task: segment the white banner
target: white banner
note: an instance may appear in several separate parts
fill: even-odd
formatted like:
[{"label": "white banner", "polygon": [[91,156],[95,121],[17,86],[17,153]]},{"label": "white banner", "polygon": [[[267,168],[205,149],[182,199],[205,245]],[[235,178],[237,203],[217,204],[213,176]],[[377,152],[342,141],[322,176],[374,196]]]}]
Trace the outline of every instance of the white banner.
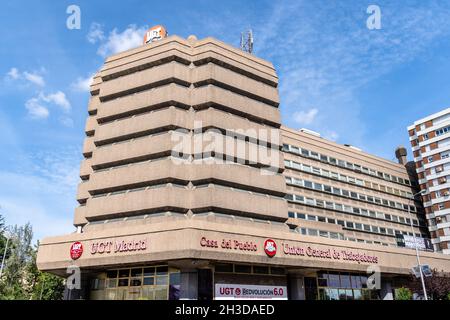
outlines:
[{"label": "white banner", "polygon": [[287,300],[287,287],[283,286],[275,286],[253,285],[227,284],[215,284],[215,299],[218,300],[250,299],[260,299],[283,300]]}]

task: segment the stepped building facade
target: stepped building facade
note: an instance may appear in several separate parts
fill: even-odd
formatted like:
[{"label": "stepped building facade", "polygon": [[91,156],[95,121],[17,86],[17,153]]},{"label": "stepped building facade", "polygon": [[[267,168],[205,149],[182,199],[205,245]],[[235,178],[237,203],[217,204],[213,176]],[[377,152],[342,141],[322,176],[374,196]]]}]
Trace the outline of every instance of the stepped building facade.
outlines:
[{"label": "stepped building facade", "polygon": [[[417,264],[415,251],[405,246],[405,239],[416,237],[426,244],[430,238],[422,204],[412,196],[417,192],[416,178],[403,163],[394,163],[324,139],[312,132],[292,130],[281,126],[277,74],[272,64],[212,38],[199,40],[192,36],[187,39],[172,36],[108,57],[92,83],[80,177],[74,221],[76,233],[43,239],[40,244],[37,261],[39,269],[67,277],[79,267],[79,286],[69,290],[68,297],[86,299],[227,299],[236,298],[305,299],[391,299],[395,288],[410,280],[410,269]],[[433,252],[425,244],[421,253],[422,262],[440,270],[450,270],[450,258]]]}]

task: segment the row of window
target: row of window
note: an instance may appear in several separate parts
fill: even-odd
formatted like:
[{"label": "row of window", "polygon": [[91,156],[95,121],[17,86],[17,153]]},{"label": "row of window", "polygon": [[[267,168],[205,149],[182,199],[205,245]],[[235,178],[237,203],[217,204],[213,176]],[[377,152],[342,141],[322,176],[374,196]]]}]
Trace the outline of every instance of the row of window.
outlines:
[{"label": "row of window", "polygon": [[293,153],[301,156],[318,160],[325,162],[332,165],[337,166],[358,172],[367,174],[378,178],[397,183],[406,185],[410,185],[410,180],[398,177],[369,168],[342,160],[337,159],[326,155],[311,151],[298,147],[286,144],[284,144],[283,147],[284,151]]},{"label": "row of window", "polygon": [[408,211],[408,206],[411,212],[415,212],[416,210],[415,206],[408,205],[393,201],[359,193],[357,192],[347,190],[318,183],[315,183],[311,181],[299,179],[294,177],[285,177],[286,183],[289,184],[306,188],[339,196],[349,198],[360,201],[368,202],[373,204],[386,206],[395,209]]},{"label": "row of window", "polygon": [[438,136],[448,133],[450,129],[450,126],[446,126],[448,127],[441,128],[435,131],[435,135]]},{"label": "row of window", "polygon": [[[314,236],[318,236],[326,238],[334,239],[343,240],[361,243],[372,244],[378,245],[389,246],[389,244],[383,242],[377,241],[373,241],[364,239],[360,239],[349,237],[345,237],[343,234],[334,232],[320,230],[308,228],[302,228],[298,227],[298,228],[292,230],[293,232],[297,232],[303,235]],[[393,246],[395,245],[390,245]]]},{"label": "row of window", "polygon": [[115,191],[113,192],[108,192],[96,194],[91,197],[93,198],[98,198],[102,197],[111,196],[129,193],[142,191],[167,187],[174,187],[186,189],[186,185],[179,184],[175,183],[166,183],[164,184],[158,184],[146,186],[142,186],[142,187],[128,189]]},{"label": "row of window", "polygon": [[289,168],[306,172],[332,179],[364,187],[391,194],[408,198],[410,198],[414,195],[412,193],[394,188],[381,185],[349,176],[308,165],[289,160],[285,160],[284,163],[287,168]]},{"label": "row of window", "polygon": [[[409,218],[400,217],[395,215],[388,214],[372,210],[369,210],[327,201],[311,198],[293,194],[286,194],[286,200],[296,203],[323,208],[340,212],[374,218],[402,224],[409,225],[411,221]],[[413,223],[415,226],[419,226],[419,221],[413,218]]]},{"label": "row of window", "polygon": [[[175,187],[185,189],[189,188],[186,186],[188,185],[171,182],[172,183],[167,183],[150,185],[127,189],[110,192],[99,193],[92,196],[92,198],[98,198],[102,197],[111,196],[135,192],[168,187]],[[200,189],[210,187],[219,188],[228,190],[241,192],[254,195],[274,198],[278,199],[282,199],[282,197],[271,195],[264,193],[253,191],[232,187],[225,186],[217,184],[211,183],[203,184],[194,186],[195,189]]]},{"label": "row of window", "polygon": [[[351,221],[347,221],[326,217],[300,213],[296,212],[289,212],[288,214],[290,218],[294,218],[306,220],[311,221],[316,221],[320,222],[340,225],[344,228],[351,229],[355,231],[367,232],[379,234],[383,235],[394,236],[398,234],[413,236],[413,233],[394,229],[360,223],[358,223]],[[415,236],[422,237],[418,232]]]},{"label": "row of window", "polygon": [[224,264],[220,263],[215,265],[214,270],[217,273],[230,273],[253,274],[260,274],[281,275],[285,275],[286,273],[285,269],[280,267],[274,267],[254,265],[230,264]]},{"label": "row of window", "polygon": [[117,169],[121,168],[126,167],[148,163],[164,160],[168,159],[172,159],[173,156],[165,156],[163,157],[157,158],[149,160],[144,160],[131,163],[123,164],[121,165],[117,165],[105,168],[97,169],[92,170],[97,173],[98,172],[103,172]]}]

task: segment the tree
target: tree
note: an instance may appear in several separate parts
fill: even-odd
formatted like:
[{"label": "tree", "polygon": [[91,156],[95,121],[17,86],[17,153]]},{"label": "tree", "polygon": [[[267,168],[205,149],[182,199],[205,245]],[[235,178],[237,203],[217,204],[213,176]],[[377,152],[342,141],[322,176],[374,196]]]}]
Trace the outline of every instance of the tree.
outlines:
[{"label": "tree", "polygon": [[1,264],[5,250],[6,243],[6,239],[5,234],[4,236],[6,226],[5,223],[4,217],[0,214],[0,264]]},{"label": "tree", "polygon": [[4,267],[4,274],[0,289],[0,298],[5,299],[17,299],[22,300],[27,299],[27,293],[26,288],[27,284],[25,281],[25,273],[26,267],[30,260],[32,251],[31,243],[33,235],[31,226],[29,223],[24,226],[18,227],[17,225],[12,228],[10,239],[10,253]]},{"label": "tree", "polygon": [[47,300],[56,300],[62,298],[64,289],[64,283],[62,278],[49,274],[41,272],[37,269],[36,261],[37,247],[31,245],[33,235],[32,226],[28,223],[27,225],[12,228],[7,259],[4,269],[4,274],[0,282],[0,299],[17,300],[42,299]]},{"label": "tree", "polygon": [[411,300],[413,295],[410,289],[403,287],[402,288],[396,289],[395,292],[395,300]]},{"label": "tree", "polygon": [[[442,271],[438,272],[435,268],[432,273],[432,276],[424,278],[426,290],[428,295],[430,299],[437,300],[445,300],[450,293],[450,276]],[[413,277],[410,287],[413,291],[422,295],[423,293],[422,284],[420,278]]]},{"label": "tree", "polygon": [[36,264],[37,250],[39,243],[36,246],[36,250],[33,251],[31,260],[27,267],[27,282],[29,285],[29,293],[30,299],[35,300],[61,300],[63,296],[64,288],[64,282],[62,278],[51,274],[39,271]]}]

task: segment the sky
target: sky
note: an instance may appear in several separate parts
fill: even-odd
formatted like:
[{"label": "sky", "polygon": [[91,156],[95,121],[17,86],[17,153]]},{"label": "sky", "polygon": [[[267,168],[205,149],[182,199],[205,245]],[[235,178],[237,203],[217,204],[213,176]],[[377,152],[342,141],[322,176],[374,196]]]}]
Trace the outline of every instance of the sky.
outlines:
[{"label": "sky", "polygon": [[[273,63],[279,76],[280,108],[284,125],[297,129],[306,128],[319,132],[324,137],[340,143],[350,144],[390,160],[395,160],[394,149],[402,144],[409,148],[406,127],[421,118],[450,106],[450,1],[435,0],[371,1],[358,0],[228,1],[62,1],[17,1],[3,0],[0,16],[0,212],[10,224],[32,223],[36,239],[75,231],[72,224],[82,147],[89,95],[88,88],[92,74],[101,67],[106,56],[141,45],[145,29],[161,23],[172,33],[186,38],[193,33],[199,39],[211,36],[238,47],[242,30],[252,29],[254,36],[254,54]],[[381,13],[381,29],[367,28],[367,19],[372,15],[366,11],[370,5],[377,5]],[[69,29],[66,23],[72,12],[66,13],[70,4],[80,8],[80,28]]]}]

